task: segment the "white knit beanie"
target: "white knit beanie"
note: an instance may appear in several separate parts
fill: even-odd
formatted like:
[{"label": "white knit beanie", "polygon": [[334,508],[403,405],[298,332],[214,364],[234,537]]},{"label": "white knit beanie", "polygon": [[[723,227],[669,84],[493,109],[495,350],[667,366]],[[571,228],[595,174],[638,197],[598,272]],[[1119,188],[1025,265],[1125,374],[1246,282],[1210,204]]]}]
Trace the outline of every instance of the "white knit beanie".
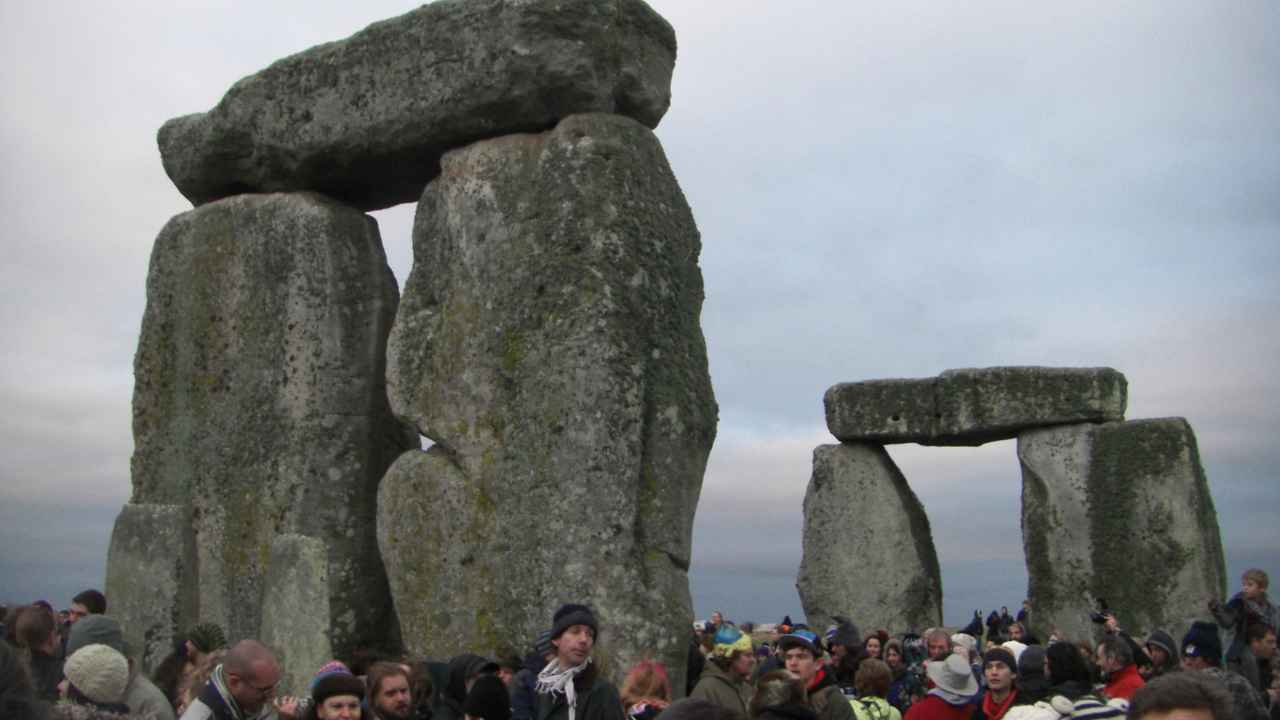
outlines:
[{"label": "white knit beanie", "polygon": [[129,679],[128,663],[123,655],[114,649],[104,644],[91,644],[76,650],[65,662],[64,673],[70,684],[91,701],[104,704],[121,702]]}]

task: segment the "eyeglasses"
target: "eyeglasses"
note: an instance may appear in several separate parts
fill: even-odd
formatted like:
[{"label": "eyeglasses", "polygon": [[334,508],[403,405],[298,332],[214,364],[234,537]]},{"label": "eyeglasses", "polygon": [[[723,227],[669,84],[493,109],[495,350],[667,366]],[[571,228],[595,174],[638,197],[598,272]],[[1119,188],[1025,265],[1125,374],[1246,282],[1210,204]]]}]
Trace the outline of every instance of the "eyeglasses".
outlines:
[{"label": "eyeglasses", "polygon": [[257,686],[250,682],[243,676],[232,673],[228,677],[234,677],[243,683],[263,697],[269,697],[275,694],[279,685],[279,681],[268,686]]}]

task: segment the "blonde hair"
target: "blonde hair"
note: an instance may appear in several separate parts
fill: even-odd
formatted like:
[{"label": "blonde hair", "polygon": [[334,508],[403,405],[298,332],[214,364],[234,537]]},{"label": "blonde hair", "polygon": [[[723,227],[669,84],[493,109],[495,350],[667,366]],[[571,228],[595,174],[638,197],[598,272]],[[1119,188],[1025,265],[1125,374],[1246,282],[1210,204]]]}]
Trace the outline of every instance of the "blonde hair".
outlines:
[{"label": "blonde hair", "polygon": [[624,708],[629,710],[632,706],[646,700],[667,702],[671,701],[671,689],[667,670],[662,663],[646,659],[635,664],[628,673],[620,690],[620,694]]}]

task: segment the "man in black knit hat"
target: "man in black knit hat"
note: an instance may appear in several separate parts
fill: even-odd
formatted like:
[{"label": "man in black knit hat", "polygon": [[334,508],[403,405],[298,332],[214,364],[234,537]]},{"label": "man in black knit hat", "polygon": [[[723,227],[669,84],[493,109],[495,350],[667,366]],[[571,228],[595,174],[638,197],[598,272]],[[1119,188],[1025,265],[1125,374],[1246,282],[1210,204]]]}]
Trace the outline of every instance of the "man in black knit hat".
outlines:
[{"label": "man in black knit hat", "polygon": [[567,604],[560,607],[553,616],[551,640],[557,654],[538,676],[536,720],[620,720],[624,718],[619,692],[613,684],[600,676],[591,661],[591,654],[598,636],[598,622],[589,607],[579,604]]}]

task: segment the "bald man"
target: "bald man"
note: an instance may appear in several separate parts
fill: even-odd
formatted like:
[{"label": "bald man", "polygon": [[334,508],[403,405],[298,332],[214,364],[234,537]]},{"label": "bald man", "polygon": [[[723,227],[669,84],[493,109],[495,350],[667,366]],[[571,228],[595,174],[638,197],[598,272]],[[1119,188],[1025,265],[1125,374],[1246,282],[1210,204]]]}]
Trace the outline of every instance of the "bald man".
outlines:
[{"label": "bald man", "polygon": [[243,640],[232,647],[227,653],[222,664],[215,669],[208,683],[182,716],[181,720],[268,720],[277,716],[271,702],[282,674],[274,656],[266,646],[255,640]]}]

